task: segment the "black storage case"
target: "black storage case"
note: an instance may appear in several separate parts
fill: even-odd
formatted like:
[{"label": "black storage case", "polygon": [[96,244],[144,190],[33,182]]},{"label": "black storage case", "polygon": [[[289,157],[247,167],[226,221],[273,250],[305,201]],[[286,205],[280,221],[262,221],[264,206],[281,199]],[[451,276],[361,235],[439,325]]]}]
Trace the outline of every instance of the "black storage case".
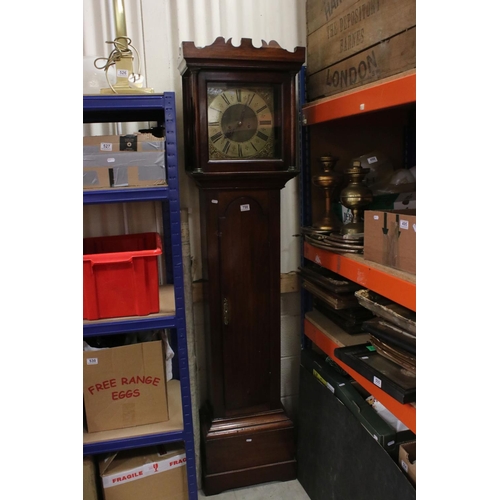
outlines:
[{"label": "black storage case", "polygon": [[411,403],[416,401],[416,376],[404,369],[400,366],[377,352],[370,342],[362,344],[342,347],[337,347],[334,351],[334,356],[355,370],[361,375],[402,404]]}]

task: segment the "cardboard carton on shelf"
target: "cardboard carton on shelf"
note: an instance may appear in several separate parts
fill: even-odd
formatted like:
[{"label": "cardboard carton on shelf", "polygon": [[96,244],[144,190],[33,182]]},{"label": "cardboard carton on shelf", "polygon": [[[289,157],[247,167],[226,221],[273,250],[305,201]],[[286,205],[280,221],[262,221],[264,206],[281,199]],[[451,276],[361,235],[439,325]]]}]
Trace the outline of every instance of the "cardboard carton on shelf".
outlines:
[{"label": "cardboard carton on shelf", "polygon": [[399,451],[399,464],[412,483],[416,486],[416,441],[411,441],[409,442],[400,444]]},{"label": "cardboard carton on shelf", "polygon": [[165,139],[157,137],[149,133],[139,133],[135,134],[110,135],[90,136],[83,136],[83,150],[84,154],[106,154],[123,151],[132,152],[164,151]]},{"label": "cardboard carton on shelf", "polygon": [[166,185],[165,158],[164,139],[156,137],[149,134],[137,134],[101,136],[83,136],[83,165],[84,169],[83,184],[84,189],[140,187],[149,187]]},{"label": "cardboard carton on shelf", "polygon": [[150,500],[188,500],[188,492],[185,450],[176,445],[153,447],[136,450],[129,450],[109,455],[99,462],[100,473],[103,489],[104,500],[136,500],[144,498]]},{"label": "cardboard carton on shelf", "polygon": [[83,389],[87,429],[89,433],[169,421],[167,394],[164,344],[162,340],[83,352]]},{"label": "cardboard carton on shelf", "polygon": [[416,275],[416,210],[409,209],[405,210],[365,210],[364,215],[364,259],[411,273]]},{"label": "cardboard carton on shelf", "polygon": [[83,500],[98,500],[97,479],[96,469],[96,465],[92,456],[83,456]]},{"label": "cardboard carton on shelf", "polygon": [[97,167],[83,167],[83,189],[90,189],[100,188],[104,189],[107,188],[111,188],[111,179],[109,167],[105,166],[99,166]]}]

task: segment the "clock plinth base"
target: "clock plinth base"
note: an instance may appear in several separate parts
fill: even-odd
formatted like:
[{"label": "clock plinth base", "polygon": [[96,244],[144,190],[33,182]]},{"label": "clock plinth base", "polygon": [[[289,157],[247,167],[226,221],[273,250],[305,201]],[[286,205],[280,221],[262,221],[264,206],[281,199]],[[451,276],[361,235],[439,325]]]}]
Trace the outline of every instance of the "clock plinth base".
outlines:
[{"label": "clock plinth base", "polygon": [[208,412],[201,410],[201,424],[202,476],[204,493],[208,496],[232,489],[273,481],[288,481],[296,478],[297,468],[295,457],[295,441],[293,424],[282,409],[276,411],[260,413],[238,418],[210,419]]},{"label": "clock plinth base", "polygon": [[291,461],[273,464],[240,470],[229,471],[224,473],[208,475],[203,475],[203,491],[206,496],[215,495],[229,490],[276,481],[288,481],[296,479],[297,475],[296,470],[297,468],[295,460]]}]

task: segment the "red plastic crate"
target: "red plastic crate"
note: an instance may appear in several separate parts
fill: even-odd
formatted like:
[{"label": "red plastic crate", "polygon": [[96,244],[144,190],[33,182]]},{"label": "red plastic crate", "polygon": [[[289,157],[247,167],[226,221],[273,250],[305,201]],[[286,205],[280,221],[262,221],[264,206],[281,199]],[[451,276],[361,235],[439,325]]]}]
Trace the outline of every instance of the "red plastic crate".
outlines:
[{"label": "red plastic crate", "polygon": [[141,233],[135,234],[103,237],[83,238],[83,319],[90,320],[127,316],[140,316],[159,312],[159,296],[158,257],[162,252],[161,236],[157,233]]}]

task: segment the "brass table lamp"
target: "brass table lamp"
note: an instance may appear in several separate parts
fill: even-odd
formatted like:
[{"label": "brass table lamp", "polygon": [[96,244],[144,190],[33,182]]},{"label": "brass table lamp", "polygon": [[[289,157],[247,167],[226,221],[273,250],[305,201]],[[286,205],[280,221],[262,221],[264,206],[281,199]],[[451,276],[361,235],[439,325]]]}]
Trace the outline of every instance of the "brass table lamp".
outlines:
[{"label": "brass table lamp", "polygon": [[329,155],[318,158],[323,170],[320,174],[313,176],[313,185],[323,188],[325,197],[325,211],[322,217],[313,224],[313,228],[323,231],[339,232],[342,226],[342,224],[337,216],[331,211],[331,199],[334,188],[337,187],[342,179],[342,174],[334,171],[335,165],[339,158]]},{"label": "brass table lamp", "polygon": [[[118,94],[150,94],[155,91],[151,88],[144,87],[144,78],[141,72],[140,59],[137,51],[126,34],[126,20],[125,15],[124,0],[114,0],[114,16],[116,32],[116,38],[112,41],[105,42],[113,45],[113,49],[107,58],[97,58],[94,62],[95,69],[101,69],[105,71],[106,78],[109,88],[101,88],[100,93],[109,95]],[[109,80],[108,71],[111,66],[115,66],[116,72],[116,83],[112,84]],[[137,73],[134,69],[134,57],[133,52],[135,52],[138,63]],[[106,62],[98,64],[101,60]]]},{"label": "brass table lamp", "polygon": [[340,196],[341,203],[352,211],[353,217],[351,222],[343,225],[340,233],[351,235],[364,233],[364,223],[362,218],[362,214],[365,207],[373,201],[373,196],[371,191],[367,186],[362,183],[365,176],[371,170],[368,168],[362,168],[360,160],[353,160],[351,166],[344,171],[345,175],[347,176],[348,182],[347,186],[341,191]]}]

